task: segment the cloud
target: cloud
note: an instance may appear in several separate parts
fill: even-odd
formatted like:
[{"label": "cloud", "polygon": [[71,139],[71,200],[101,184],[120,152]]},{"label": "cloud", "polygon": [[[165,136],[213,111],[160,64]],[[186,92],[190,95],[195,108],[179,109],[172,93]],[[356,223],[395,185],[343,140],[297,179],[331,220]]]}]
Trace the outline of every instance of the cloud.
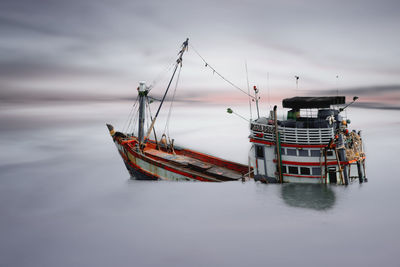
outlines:
[{"label": "cloud", "polygon": [[314,91],[308,91],[307,93],[310,95],[338,95],[336,94],[347,96],[349,100],[354,96],[358,96],[359,100],[352,106],[357,107],[375,109],[400,110],[400,85],[394,85],[380,85],[359,87],[347,88],[334,89]]},{"label": "cloud", "polygon": [[392,105],[384,103],[374,102],[360,102],[354,104],[353,107],[357,107],[361,108],[372,109],[391,110],[400,110],[400,105]]},{"label": "cloud", "polygon": [[[245,82],[244,61],[248,60],[250,81],[255,84],[266,84],[266,72],[270,73],[271,88],[279,90],[293,88],[293,75],[302,76],[301,86],[305,88],[329,90],[335,82],[334,76],[343,74],[342,87],[349,88],[375,83],[387,86],[400,83],[398,53],[399,36],[393,33],[400,21],[396,11],[399,7],[399,1],[340,1],[335,3],[328,1],[252,1],[248,2],[232,1],[177,1],[140,1],[120,0],[112,2],[104,0],[39,1],[27,0],[16,1],[4,0],[0,5],[0,90],[7,88],[23,92],[48,90],[68,94],[72,87],[81,92],[83,98],[94,93],[106,95],[110,88],[117,95],[128,95],[140,80],[152,81],[162,68],[173,61],[180,43],[188,37],[212,65],[236,83]],[[200,87],[210,89],[209,95],[216,95],[210,88],[219,88],[224,86],[211,76],[199,75],[203,63],[188,59],[194,55],[189,52],[185,61],[183,87],[195,91]]]},{"label": "cloud", "polygon": [[[382,85],[368,86],[348,88],[340,88],[339,90],[340,94],[350,95],[367,96],[375,96],[388,93],[399,93],[400,95],[400,84],[398,85]],[[330,89],[318,93],[329,94],[336,94],[338,90],[339,89]]]}]

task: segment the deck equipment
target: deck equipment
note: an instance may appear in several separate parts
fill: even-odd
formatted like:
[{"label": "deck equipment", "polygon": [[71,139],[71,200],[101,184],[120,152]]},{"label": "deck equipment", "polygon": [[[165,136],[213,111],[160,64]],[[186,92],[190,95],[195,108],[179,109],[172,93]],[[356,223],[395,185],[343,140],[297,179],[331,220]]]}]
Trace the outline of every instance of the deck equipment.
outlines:
[{"label": "deck equipment", "polygon": [[[177,72],[182,66],[184,52],[188,50],[188,38],[182,45],[178,54],[178,58],[175,62],[172,75],[154,117],[151,116],[149,106],[150,99],[149,92],[152,86],[147,86],[145,82],[140,82],[138,89],[138,105],[133,106],[137,108],[138,120],[138,134],[136,135],[130,132],[116,131],[111,124],[107,124],[111,136],[123,160],[126,167],[132,178],[150,180],[192,180],[214,182],[241,180],[247,176],[251,175],[251,168],[247,165],[240,164],[174,145],[174,139],[170,140],[169,136],[164,133],[159,141],[157,141],[156,134],[154,127],[162,106]],[[146,116],[150,117],[151,123],[145,134],[145,128]],[[154,140],[150,139],[152,131],[154,135]],[[176,87],[178,83],[178,79],[176,79]],[[146,106],[148,110],[146,115]]]}]

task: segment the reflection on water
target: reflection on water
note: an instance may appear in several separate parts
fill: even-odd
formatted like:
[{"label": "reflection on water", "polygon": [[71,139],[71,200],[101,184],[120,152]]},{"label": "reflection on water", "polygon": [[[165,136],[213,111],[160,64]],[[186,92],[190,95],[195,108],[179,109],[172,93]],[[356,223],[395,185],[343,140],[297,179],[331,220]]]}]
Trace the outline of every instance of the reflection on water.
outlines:
[{"label": "reflection on water", "polygon": [[281,188],[281,196],[285,203],[290,206],[300,208],[304,208],[316,210],[324,210],[331,209],[335,204],[336,199],[335,194],[330,187],[326,185],[316,184],[284,184]]}]

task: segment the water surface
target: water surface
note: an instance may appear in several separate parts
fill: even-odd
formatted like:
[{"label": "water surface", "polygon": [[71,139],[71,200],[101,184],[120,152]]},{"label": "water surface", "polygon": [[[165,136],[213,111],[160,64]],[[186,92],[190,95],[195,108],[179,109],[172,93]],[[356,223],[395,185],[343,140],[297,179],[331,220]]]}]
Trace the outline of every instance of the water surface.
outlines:
[{"label": "water surface", "polygon": [[[266,266],[399,266],[400,236],[399,189],[398,160],[400,120],[398,111],[351,109],[352,126],[363,129],[366,146],[368,184],[355,183],[349,186],[281,185],[268,185],[252,182],[202,183],[198,182],[138,181],[130,179],[105,126],[105,122],[112,122],[117,127],[123,127],[129,108],[126,103],[104,103],[92,104],[82,103],[73,105],[23,106],[2,106],[0,115],[1,129],[0,176],[0,266]],[[179,106],[175,108],[170,132],[177,144],[247,164],[248,134],[247,123],[239,118],[227,115],[223,106]],[[236,110],[244,115],[248,110],[244,107]]]}]

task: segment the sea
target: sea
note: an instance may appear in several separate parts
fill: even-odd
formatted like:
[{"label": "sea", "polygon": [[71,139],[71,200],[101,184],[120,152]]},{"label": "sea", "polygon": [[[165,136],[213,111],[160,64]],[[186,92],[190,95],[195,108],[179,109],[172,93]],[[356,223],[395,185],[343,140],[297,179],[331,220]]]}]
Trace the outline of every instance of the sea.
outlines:
[{"label": "sea", "polygon": [[[400,137],[400,111],[390,110],[349,108],[347,112],[351,129],[361,129],[367,155],[366,168],[368,183],[360,184],[356,181],[348,186],[288,184],[262,184],[254,181],[217,183],[162,181],[140,181],[130,177],[113,143],[105,124],[112,123],[118,131],[126,126],[131,105],[128,101],[74,102],[56,102],[41,104],[4,104],[0,108],[0,266],[10,267],[165,266],[178,267],[219,266],[400,266]],[[227,114],[227,105],[196,103],[176,103],[167,129],[176,144],[247,165],[249,147],[249,122],[244,119],[250,117],[247,105],[231,107],[236,114]],[[156,129],[160,135],[164,131],[168,110],[167,106],[161,113]],[[261,105],[260,114],[267,114],[269,106]]]}]

